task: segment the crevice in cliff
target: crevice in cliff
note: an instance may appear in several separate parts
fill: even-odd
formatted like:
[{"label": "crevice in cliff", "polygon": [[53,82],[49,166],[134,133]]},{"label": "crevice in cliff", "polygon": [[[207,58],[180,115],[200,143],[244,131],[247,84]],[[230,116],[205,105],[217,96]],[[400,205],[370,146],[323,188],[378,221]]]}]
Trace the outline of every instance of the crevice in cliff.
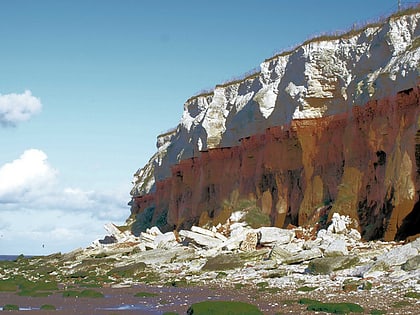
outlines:
[{"label": "crevice in cliff", "polygon": [[420,201],[418,201],[415,205],[413,210],[403,219],[402,224],[399,228],[395,238],[398,241],[407,239],[409,236],[413,236],[419,234],[420,234]]}]

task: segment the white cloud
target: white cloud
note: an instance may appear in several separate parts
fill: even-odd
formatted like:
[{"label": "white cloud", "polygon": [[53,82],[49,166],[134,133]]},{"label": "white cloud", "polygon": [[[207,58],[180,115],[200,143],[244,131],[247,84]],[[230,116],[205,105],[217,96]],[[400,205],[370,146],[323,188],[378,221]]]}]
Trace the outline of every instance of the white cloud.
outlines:
[{"label": "white cloud", "polygon": [[0,235],[0,254],[45,254],[58,251],[65,252],[75,248],[89,245],[92,241],[106,235],[102,225],[110,221],[120,224],[129,216],[129,209],[127,205],[129,187],[122,187],[106,192],[98,192],[73,187],[69,188],[61,185],[57,170],[49,164],[47,155],[41,150],[31,149],[26,151],[17,159],[0,167]]},{"label": "white cloud", "polygon": [[24,199],[27,195],[32,196],[44,192],[54,181],[58,172],[50,166],[47,160],[47,156],[43,151],[34,149],[27,150],[17,159],[0,167],[0,203],[11,202],[15,202]]},{"label": "white cloud", "polygon": [[26,121],[30,119],[33,115],[41,111],[42,105],[40,99],[36,97],[32,96],[31,91],[27,90],[24,93],[20,94],[13,93],[4,95],[0,94],[0,125],[7,126],[13,126],[20,122]]}]

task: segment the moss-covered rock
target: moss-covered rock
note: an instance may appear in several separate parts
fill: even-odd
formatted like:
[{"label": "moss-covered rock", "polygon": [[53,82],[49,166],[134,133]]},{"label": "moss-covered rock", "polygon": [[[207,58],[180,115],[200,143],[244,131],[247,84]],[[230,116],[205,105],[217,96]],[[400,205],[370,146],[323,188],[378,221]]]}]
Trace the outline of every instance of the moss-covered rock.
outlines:
[{"label": "moss-covered rock", "polygon": [[229,270],[238,268],[242,268],[247,262],[260,261],[266,258],[269,253],[269,249],[262,249],[257,251],[235,254],[223,254],[213,257],[209,258],[205,265],[203,266],[202,270],[207,271],[212,271]]},{"label": "moss-covered rock", "polygon": [[114,268],[108,272],[108,275],[111,275],[115,277],[124,278],[133,278],[144,271],[145,270],[147,265],[143,262],[139,262],[137,263],[128,265]]},{"label": "moss-covered rock", "polygon": [[324,312],[338,314],[359,313],[363,313],[364,309],[359,305],[354,303],[314,303],[316,304],[312,304],[308,305],[307,310],[314,311]]},{"label": "moss-covered rock", "polygon": [[56,310],[56,307],[53,305],[49,304],[45,304],[41,306],[40,309],[43,310]]},{"label": "moss-covered rock", "polygon": [[350,268],[354,266],[359,262],[359,258],[356,256],[341,256],[337,257],[332,257],[318,258],[311,261],[308,266],[308,270],[313,274],[329,274],[335,271],[340,270],[346,269]]},{"label": "moss-covered rock", "polygon": [[241,302],[223,301],[204,301],[191,305],[187,312],[188,315],[209,315],[213,314],[216,315],[220,314],[239,315],[259,315],[264,314],[254,305],[250,304]]},{"label": "moss-covered rock", "polygon": [[3,311],[17,311],[19,310],[19,306],[14,304],[7,304],[3,306]]}]

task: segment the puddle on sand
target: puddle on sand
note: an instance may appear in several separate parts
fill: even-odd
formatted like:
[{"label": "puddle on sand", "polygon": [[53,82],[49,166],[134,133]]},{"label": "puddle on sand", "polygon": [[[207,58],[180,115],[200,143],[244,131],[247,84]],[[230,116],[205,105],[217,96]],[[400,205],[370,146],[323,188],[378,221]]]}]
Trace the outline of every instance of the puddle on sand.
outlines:
[{"label": "puddle on sand", "polygon": [[[19,307],[19,311],[29,311],[36,310],[40,310],[40,308],[38,307]],[[3,311],[4,311],[3,307],[0,307],[0,310]]]},{"label": "puddle on sand", "polygon": [[120,306],[112,307],[102,307],[94,309],[97,310],[116,311],[124,310],[133,311],[140,311],[145,312],[141,314],[145,314],[156,315],[163,313],[151,309],[151,307],[146,305],[138,304],[125,304]]}]

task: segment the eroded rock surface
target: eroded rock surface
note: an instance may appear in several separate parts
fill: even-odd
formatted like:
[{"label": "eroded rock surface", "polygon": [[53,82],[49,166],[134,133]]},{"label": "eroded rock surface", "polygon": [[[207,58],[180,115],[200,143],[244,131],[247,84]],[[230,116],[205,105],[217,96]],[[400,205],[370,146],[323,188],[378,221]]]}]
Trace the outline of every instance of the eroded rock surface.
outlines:
[{"label": "eroded rock surface", "polygon": [[[418,174],[420,166],[420,111],[419,101],[420,13],[416,9],[387,18],[384,22],[342,35],[310,40],[291,51],[265,60],[261,65],[261,71],[244,79],[218,86],[210,93],[193,97],[186,102],[180,124],[174,129],[158,138],[158,150],[147,165],[135,174],[131,215],[141,222],[139,230],[144,231],[144,226],[160,226],[163,231],[189,229],[192,225],[218,224],[247,200],[267,216],[270,225],[283,228],[290,224],[297,226],[319,224],[324,228],[335,212],[354,219],[354,227],[364,239],[402,239],[418,233],[420,178]],[[333,225],[334,230],[343,228]]]}]

